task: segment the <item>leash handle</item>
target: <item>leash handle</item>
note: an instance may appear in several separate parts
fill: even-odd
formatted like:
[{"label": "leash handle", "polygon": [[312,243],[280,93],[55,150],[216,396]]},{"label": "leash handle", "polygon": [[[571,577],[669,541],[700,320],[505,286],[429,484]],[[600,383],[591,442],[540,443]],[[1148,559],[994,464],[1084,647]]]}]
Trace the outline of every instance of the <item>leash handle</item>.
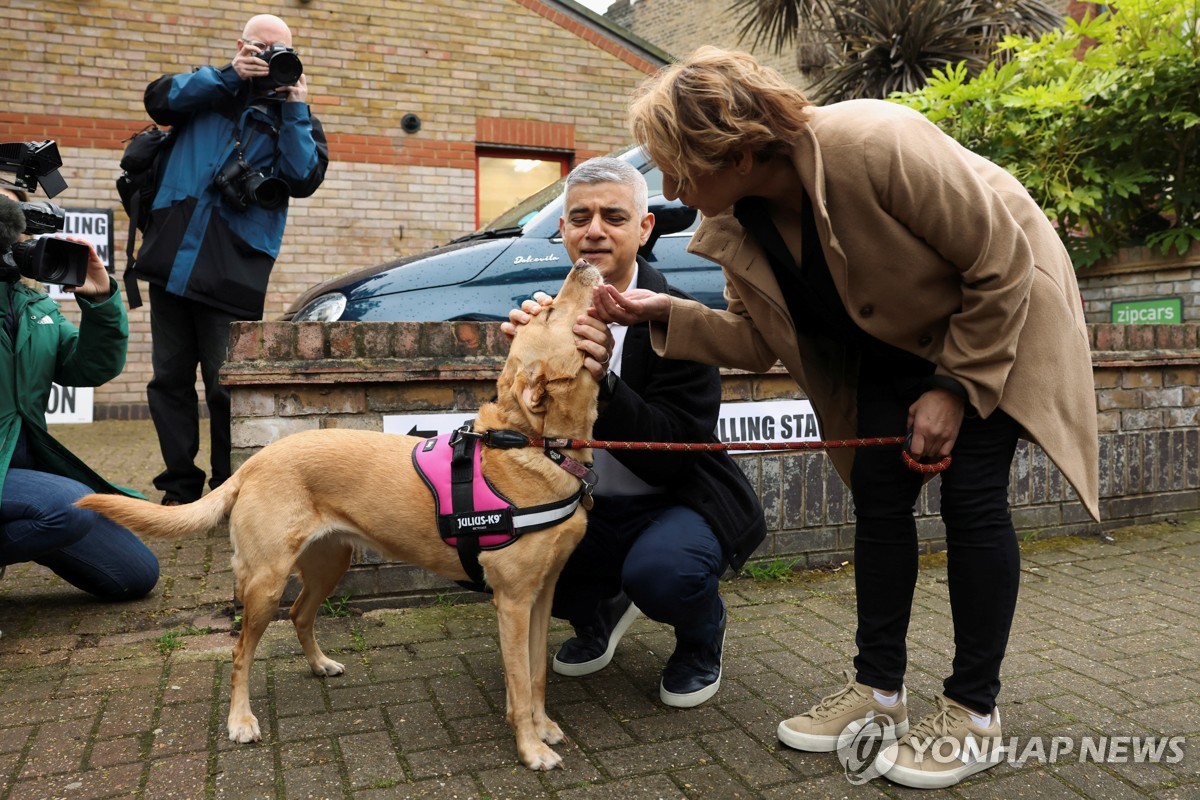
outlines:
[{"label": "leash handle", "polygon": [[911,428],[907,433],[901,453],[902,460],[908,469],[924,474],[935,474],[946,470],[952,462],[952,457],[948,455],[941,459],[934,461],[926,461],[918,459],[911,454],[913,432]]}]

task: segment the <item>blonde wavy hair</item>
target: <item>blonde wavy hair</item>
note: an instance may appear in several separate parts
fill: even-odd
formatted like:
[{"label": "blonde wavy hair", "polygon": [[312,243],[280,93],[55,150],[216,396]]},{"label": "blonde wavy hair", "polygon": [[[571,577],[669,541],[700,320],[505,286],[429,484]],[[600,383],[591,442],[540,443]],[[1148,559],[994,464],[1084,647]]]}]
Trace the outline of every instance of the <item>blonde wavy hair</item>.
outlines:
[{"label": "blonde wavy hair", "polygon": [[686,189],[693,175],[710,173],[730,164],[732,154],[748,145],[759,160],[790,152],[794,140],[807,125],[809,101],[801,91],[787,82],[776,70],[764,66],[747,53],[707,46],[698,49],[683,61],[668,67],[643,82],[629,104],[629,125],[635,141],[643,147],[655,163],[678,182],[680,189]]}]

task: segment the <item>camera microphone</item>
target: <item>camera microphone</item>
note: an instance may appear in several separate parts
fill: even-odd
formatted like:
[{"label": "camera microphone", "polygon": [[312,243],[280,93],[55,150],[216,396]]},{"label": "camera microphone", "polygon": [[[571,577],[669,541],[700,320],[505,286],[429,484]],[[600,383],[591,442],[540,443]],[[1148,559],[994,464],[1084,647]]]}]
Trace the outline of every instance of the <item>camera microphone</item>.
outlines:
[{"label": "camera microphone", "polygon": [[0,195],[0,252],[5,251],[19,241],[25,230],[26,224],[25,218],[19,203],[7,197]]}]

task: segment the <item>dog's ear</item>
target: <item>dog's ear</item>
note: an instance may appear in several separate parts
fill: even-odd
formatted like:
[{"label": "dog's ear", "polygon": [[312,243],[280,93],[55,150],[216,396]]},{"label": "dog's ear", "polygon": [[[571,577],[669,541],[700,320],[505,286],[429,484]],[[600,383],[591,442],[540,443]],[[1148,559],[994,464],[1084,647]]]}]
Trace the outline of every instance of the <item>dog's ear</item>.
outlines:
[{"label": "dog's ear", "polygon": [[519,366],[510,361],[498,381],[497,405],[501,408],[504,414],[516,424],[518,419],[523,420],[523,428],[540,435],[542,430],[542,419],[548,399],[546,378],[543,372],[537,366],[529,367]]},{"label": "dog's ear", "polygon": [[541,415],[545,413],[547,383],[544,371],[538,370],[524,376],[525,380],[520,394],[521,404],[529,414]]}]

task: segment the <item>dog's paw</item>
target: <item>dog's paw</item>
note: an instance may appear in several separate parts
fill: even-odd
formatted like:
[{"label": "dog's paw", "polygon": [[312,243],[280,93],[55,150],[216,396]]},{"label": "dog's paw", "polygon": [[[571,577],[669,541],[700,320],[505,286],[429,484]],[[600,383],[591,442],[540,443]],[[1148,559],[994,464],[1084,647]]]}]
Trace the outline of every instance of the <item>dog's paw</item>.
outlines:
[{"label": "dog's paw", "polygon": [[539,742],[537,747],[531,747],[521,757],[522,763],[531,770],[540,771],[546,771],[563,767],[563,760],[560,755],[543,744]]},{"label": "dog's paw", "polygon": [[311,666],[313,673],[318,676],[334,676],[344,674],[345,668],[343,664],[328,658],[324,658],[319,662]]},{"label": "dog's paw", "polygon": [[228,732],[230,740],[237,743],[248,743],[262,740],[258,719],[251,714],[236,720],[231,717],[228,722]]},{"label": "dog's paw", "polygon": [[535,725],[536,730],[539,737],[543,742],[549,745],[554,745],[562,743],[566,740],[566,736],[558,725],[550,719],[547,719],[542,722]]}]

